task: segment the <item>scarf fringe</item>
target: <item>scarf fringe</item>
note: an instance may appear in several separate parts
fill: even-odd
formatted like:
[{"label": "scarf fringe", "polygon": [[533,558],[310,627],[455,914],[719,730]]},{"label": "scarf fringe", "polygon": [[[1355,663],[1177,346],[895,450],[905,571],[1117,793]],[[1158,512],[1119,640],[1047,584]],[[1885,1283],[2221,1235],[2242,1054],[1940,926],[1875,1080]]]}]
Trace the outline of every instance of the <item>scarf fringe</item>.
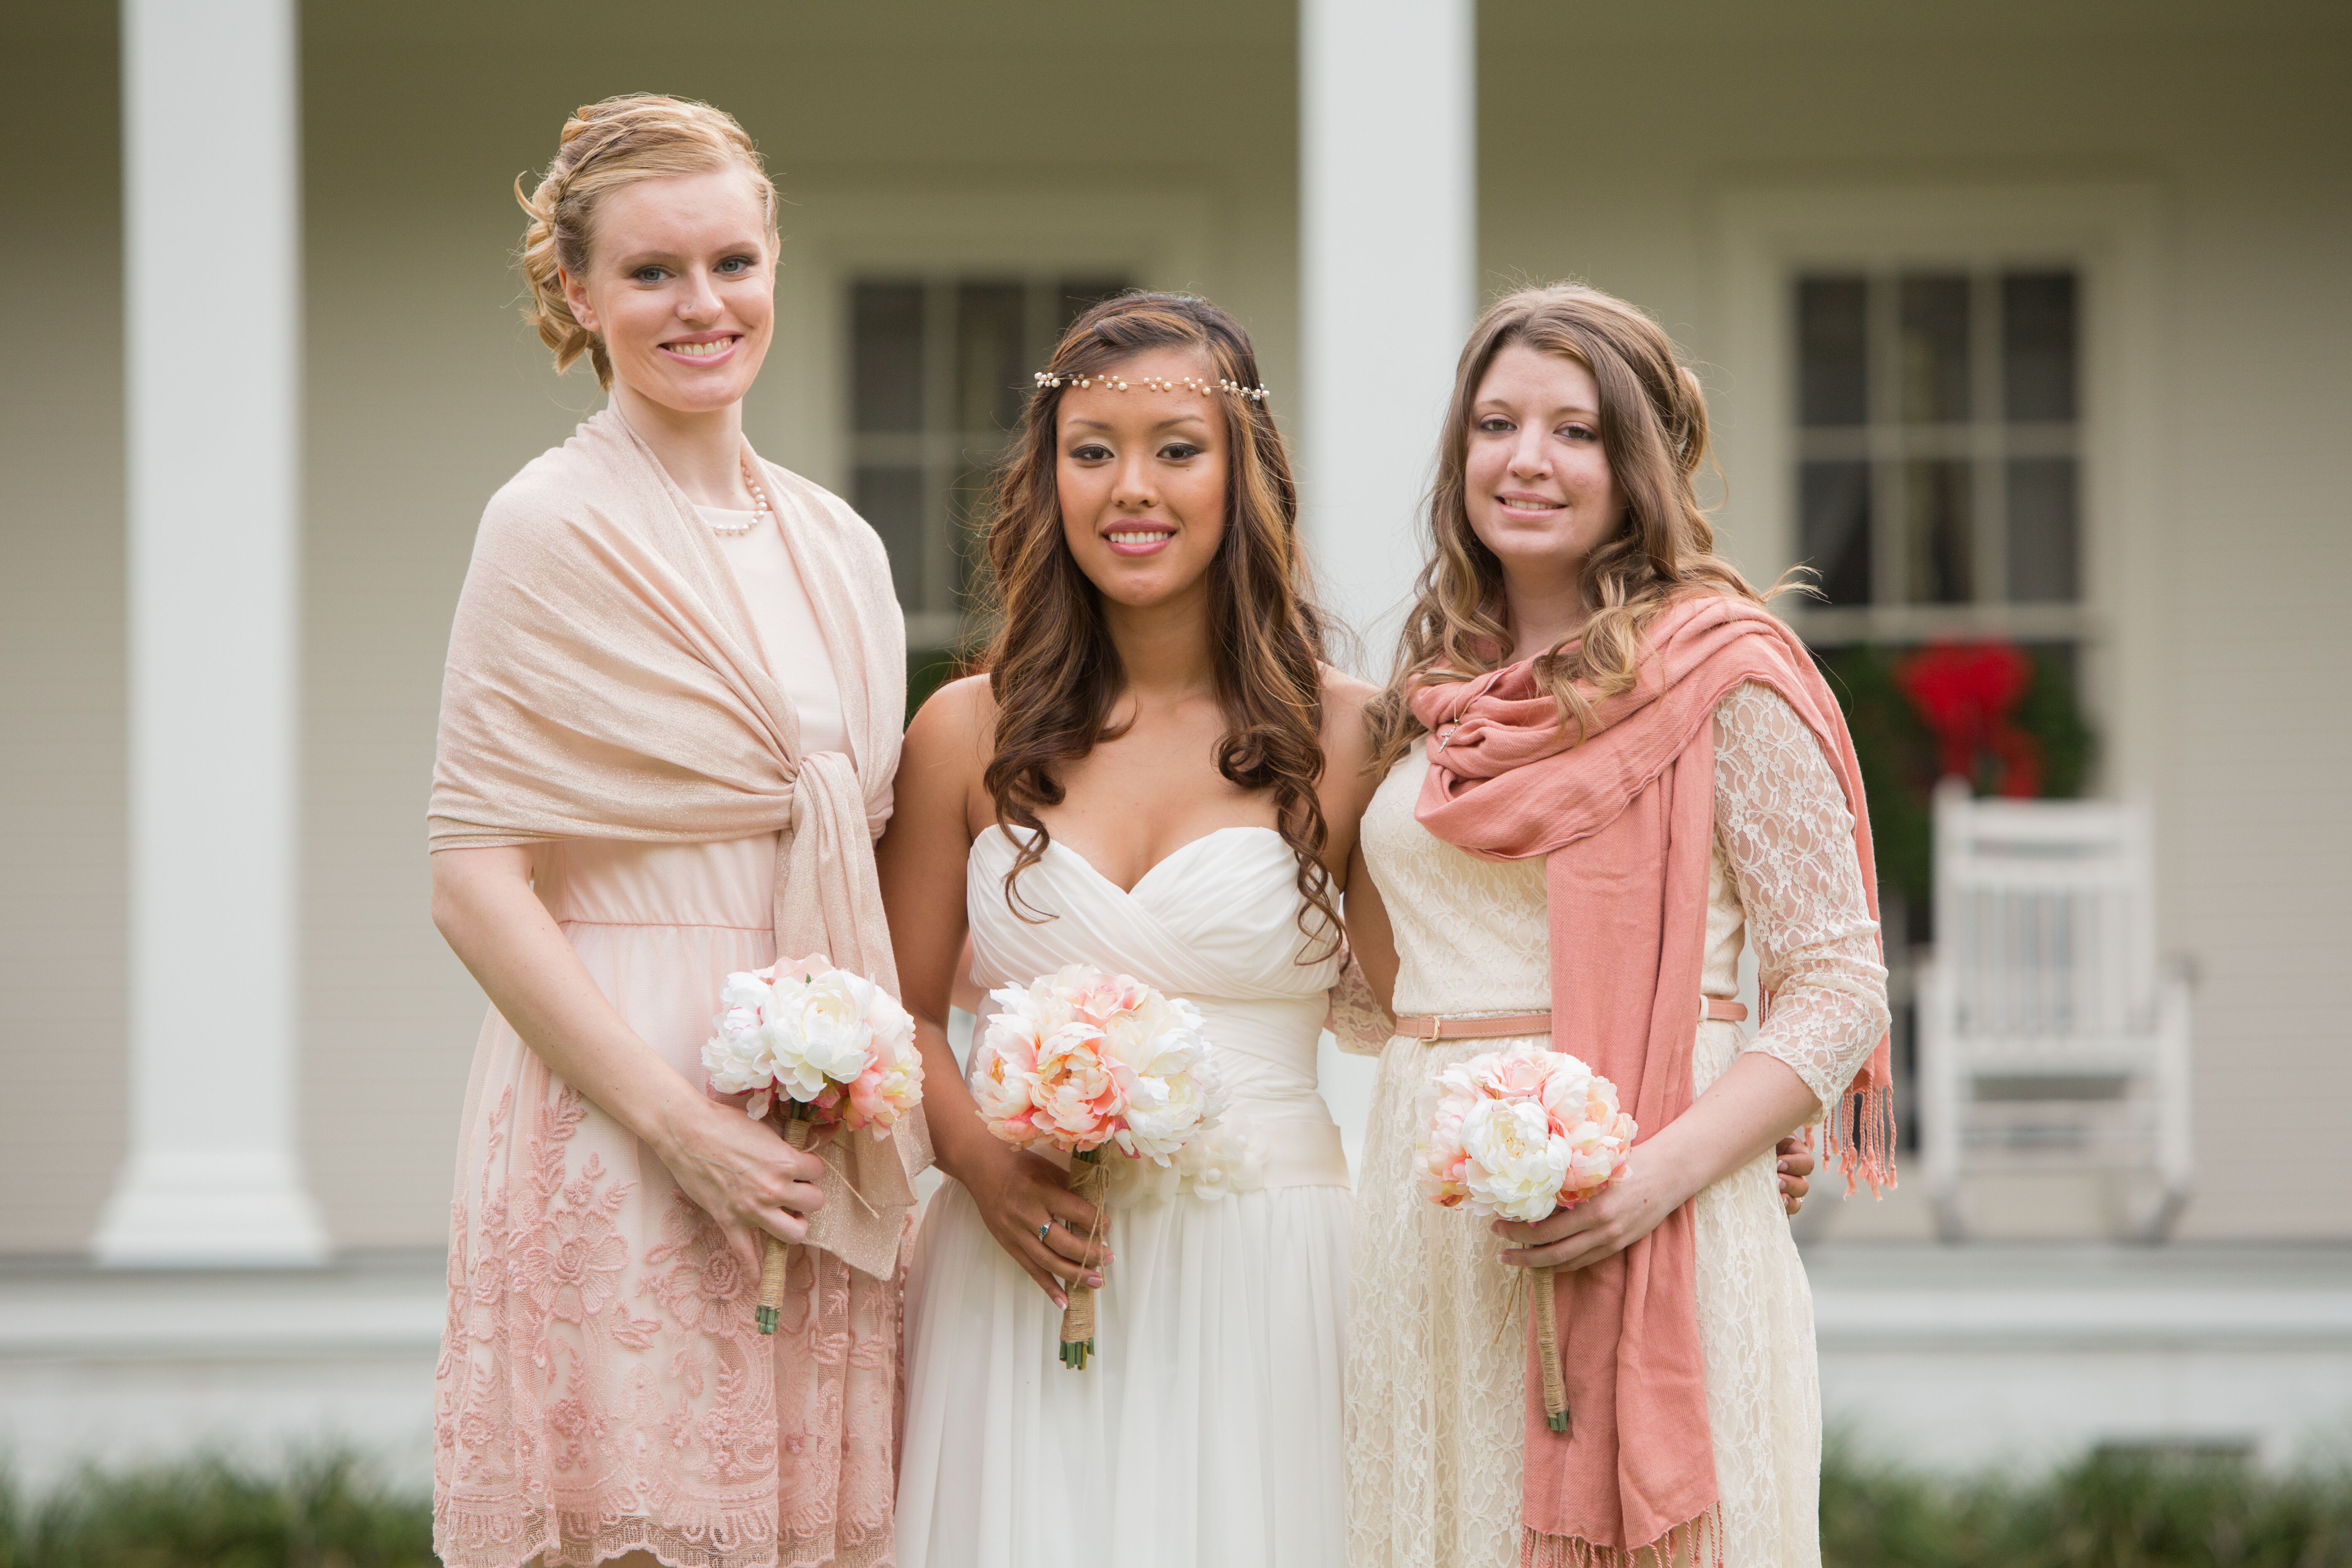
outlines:
[{"label": "scarf fringe", "polygon": [[1846,1195],[1851,1197],[1864,1181],[1878,1197],[1896,1187],[1895,1158],[1896,1127],[1892,1085],[1884,1085],[1843,1094],[1827,1114],[1824,1128],[1824,1158],[1833,1160],[1843,1170]]},{"label": "scarf fringe", "polygon": [[1610,1546],[1577,1537],[1549,1534],[1522,1525],[1519,1568],[1723,1568],[1725,1556],[1719,1504],[1648,1544],[1632,1548]]}]

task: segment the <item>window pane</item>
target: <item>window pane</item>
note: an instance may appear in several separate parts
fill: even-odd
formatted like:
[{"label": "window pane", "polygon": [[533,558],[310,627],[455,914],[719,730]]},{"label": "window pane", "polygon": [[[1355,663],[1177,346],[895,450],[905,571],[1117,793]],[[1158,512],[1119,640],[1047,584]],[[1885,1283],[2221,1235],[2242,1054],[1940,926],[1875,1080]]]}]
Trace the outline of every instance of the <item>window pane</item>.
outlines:
[{"label": "window pane", "polygon": [[1061,317],[1057,331],[1064,330],[1089,308],[1102,300],[1126,291],[1129,286],[1125,279],[1117,277],[1065,278],[1060,285]]},{"label": "window pane", "polygon": [[1862,277],[1802,277],[1798,285],[1801,422],[1807,426],[1858,426],[1867,422],[1865,326],[1867,286]]},{"label": "window pane", "polygon": [[1905,538],[1906,548],[1906,599],[1910,603],[1969,603],[1973,596],[1969,468],[1964,462],[1915,461],[1904,464]]},{"label": "window pane", "polygon": [[1017,421],[1027,389],[1024,327],[1025,288],[1018,283],[966,283],[958,287],[957,343],[958,427],[967,433],[997,433],[1010,430]]},{"label": "window pane", "polygon": [[886,546],[899,602],[905,610],[930,609],[926,597],[925,546],[925,489],[923,471],[916,466],[861,465],[854,473],[853,506],[878,533]]},{"label": "window pane", "polygon": [[2011,459],[2007,471],[2007,563],[2010,599],[2021,602],[2070,602],[2079,598],[2077,466],[2072,457]]},{"label": "window pane", "polygon": [[854,286],[852,305],[853,405],[854,429],[873,432],[919,432],[923,427],[923,287],[918,283],[862,283]]},{"label": "window pane", "polygon": [[1969,416],[1969,318],[1970,288],[1966,276],[1911,276],[1900,279],[1898,295],[1902,372],[1902,418],[1908,423],[1937,423],[1967,420]]},{"label": "window pane", "polygon": [[2010,421],[2071,421],[2076,417],[2076,278],[2071,272],[2006,275],[2001,281],[2006,416]]},{"label": "window pane", "polygon": [[1866,462],[1804,462],[1801,471],[1801,554],[1802,561],[1819,573],[1819,587],[1831,605],[1865,605],[1870,602],[1872,579],[1870,475]]}]

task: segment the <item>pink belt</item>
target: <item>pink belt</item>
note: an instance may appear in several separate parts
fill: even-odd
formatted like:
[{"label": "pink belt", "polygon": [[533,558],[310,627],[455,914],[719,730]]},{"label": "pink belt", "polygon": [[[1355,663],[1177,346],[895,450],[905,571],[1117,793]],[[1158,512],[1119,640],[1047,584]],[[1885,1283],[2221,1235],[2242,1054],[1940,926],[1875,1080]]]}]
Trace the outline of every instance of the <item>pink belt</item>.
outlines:
[{"label": "pink belt", "polygon": [[[1549,1011],[1517,1015],[1470,1017],[1398,1016],[1395,1021],[1397,1035],[1427,1042],[1548,1035],[1552,1028]],[[1745,1005],[1736,1001],[1709,998],[1704,999],[1703,1020],[1740,1023],[1748,1017]]]}]

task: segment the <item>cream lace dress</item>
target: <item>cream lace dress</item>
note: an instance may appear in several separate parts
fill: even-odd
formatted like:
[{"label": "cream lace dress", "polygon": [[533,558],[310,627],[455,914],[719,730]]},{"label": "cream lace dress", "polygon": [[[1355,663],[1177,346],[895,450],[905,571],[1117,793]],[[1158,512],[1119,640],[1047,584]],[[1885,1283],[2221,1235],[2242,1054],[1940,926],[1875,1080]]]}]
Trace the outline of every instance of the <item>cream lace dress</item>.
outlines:
[{"label": "cream lace dress", "polygon": [[[1519,1563],[1523,1366],[1521,1272],[1495,1261],[1501,1245],[1481,1220],[1430,1205],[1414,1186],[1415,1100],[1426,1077],[1507,1040],[1420,1041],[1396,1037],[1383,1048],[1359,1182],[1347,1375],[1350,1568],[1500,1568]],[[1738,1024],[1701,1023],[1694,1045],[1694,1092],[1705,1092],[1742,1051],[1765,1051],[1794,1068],[1826,1106],[1844,1089],[1886,1027],[1885,985],[1841,787],[1812,736],[1779,695],[1751,684],[1728,695],[1715,713],[1717,794],[1702,991],[1733,998],[1743,943],[1754,940],[1760,987],[1774,994],[1769,1023],[1751,1037]],[[1821,1430],[1811,1293],[1780,1202],[1769,1154],[1696,1197],[1697,1308],[1728,1568],[1812,1568],[1820,1563],[1817,1508]],[[1413,816],[1428,763],[1418,747],[1382,782],[1362,824],[1366,858],[1392,921],[1401,964],[1394,1001],[1401,1015],[1495,1015],[1549,1010],[1547,897],[1542,861],[1484,862],[1430,836]]]}]

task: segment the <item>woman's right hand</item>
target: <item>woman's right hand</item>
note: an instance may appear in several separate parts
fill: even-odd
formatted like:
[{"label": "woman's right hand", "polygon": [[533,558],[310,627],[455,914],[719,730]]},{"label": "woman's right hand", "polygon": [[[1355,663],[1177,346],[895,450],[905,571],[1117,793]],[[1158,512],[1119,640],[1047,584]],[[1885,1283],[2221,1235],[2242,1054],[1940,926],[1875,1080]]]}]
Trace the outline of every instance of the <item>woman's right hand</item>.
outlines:
[{"label": "woman's right hand", "polygon": [[814,1184],[824,1167],[815,1152],[795,1148],[768,1122],[752,1120],[740,1110],[697,1095],[682,1099],[667,1116],[656,1151],[685,1193],[718,1224],[730,1247],[756,1277],[760,1270],[765,1235],[795,1244],[805,1239],[808,1217],[823,1206],[825,1197]]},{"label": "woman's right hand", "polygon": [[970,1193],[994,1239],[1060,1308],[1068,1305],[1063,1282],[1101,1288],[1101,1270],[1112,1256],[1103,1242],[1108,1228],[1108,1216],[1068,1189],[1066,1173],[1046,1159],[991,1137],[980,1143],[954,1173]]}]

